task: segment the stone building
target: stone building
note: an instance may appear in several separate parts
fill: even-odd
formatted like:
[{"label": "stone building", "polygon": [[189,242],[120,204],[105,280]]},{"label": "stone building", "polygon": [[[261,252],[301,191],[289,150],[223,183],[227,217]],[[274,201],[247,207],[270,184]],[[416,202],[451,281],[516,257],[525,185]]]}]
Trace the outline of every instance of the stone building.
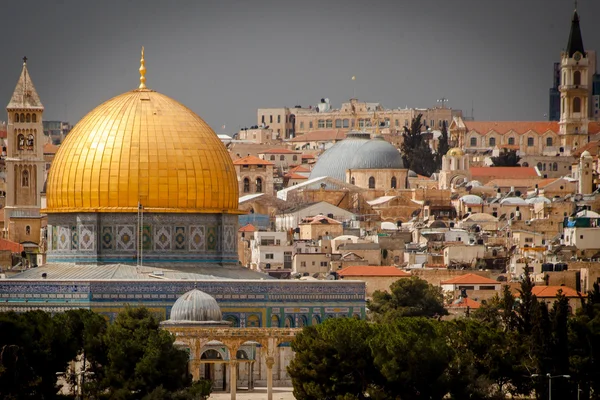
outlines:
[{"label": "stone building", "polygon": [[274,163],[254,156],[248,156],[234,161],[233,163],[239,182],[239,193],[246,195],[256,193],[265,193],[270,195],[274,194],[273,176],[274,172]]}]

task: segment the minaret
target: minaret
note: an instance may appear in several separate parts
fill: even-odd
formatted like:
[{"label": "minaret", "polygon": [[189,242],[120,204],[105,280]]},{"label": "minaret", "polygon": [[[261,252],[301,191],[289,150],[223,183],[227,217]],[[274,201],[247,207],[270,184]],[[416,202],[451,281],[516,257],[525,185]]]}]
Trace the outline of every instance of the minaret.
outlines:
[{"label": "minaret", "polygon": [[593,158],[590,153],[590,152],[586,150],[581,154],[579,162],[578,171],[579,178],[578,183],[578,193],[583,194],[591,194],[593,191]]},{"label": "minaret", "polygon": [[561,145],[565,155],[588,142],[588,125],[591,106],[590,101],[591,76],[595,71],[595,56],[585,51],[582,38],[578,14],[576,9],[573,15],[568,43],[566,49],[561,54],[561,83],[559,87],[560,93],[560,124]]},{"label": "minaret", "polygon": [[7,192],[5,212],[5,228],[8,232],[8,238],[17,242],[39,244],[41,224],[40,210],[41,194],[44,184],[43,131],[42,118],[44,109],[27,69],[27,58],[23,57],[22,71],[11,99],[7,107],[8,118],[7,135],[7,149],[6,166]]}]

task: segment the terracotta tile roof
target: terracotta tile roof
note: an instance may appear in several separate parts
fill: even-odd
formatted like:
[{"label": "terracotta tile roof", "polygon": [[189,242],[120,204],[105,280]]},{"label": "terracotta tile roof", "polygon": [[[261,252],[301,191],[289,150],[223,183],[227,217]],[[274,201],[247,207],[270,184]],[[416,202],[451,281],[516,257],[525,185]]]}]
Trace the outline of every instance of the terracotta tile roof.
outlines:
[{"label": "terracotta tile roof", "polygon": [[592,156],[597,155],[599,155],[600,145],[600,141],[593,141],[591,142],[586,144],[586,145],[579,148],[574,152],[571,154],[575,157],[579,158],[583,152],[587,150]]},{"label": "terracotta tile roof", "polygon": [[500,283],[494,280],[474,274],[470,273],[470,274],[461,275],[450,279],[445,281],[440,282],[441,285],[452,284],[498,284]]},{"label": "terracotta tile roof", "polygon": [[43,153],[46,154],[56,154],[56,153],[60,147],[51,143],[45,143],[43,147]]},{"label": "terracotta tile roof", "polygon": [[505,134],[512,131],[518,134],[524,134],[528,132],[533,132],[542,135],[549,131],[556,133],[559,133],[559,123],[555,121],[466,121],[465,124],[467,131],[474,131],[482,135],[484,135],[492,131],[496,132],[499,134]]},{"label": "terracotta tile roof", "polygon": [[539,176],[536,171],[534,167],[470,167],[470,172],[473,180],[477,180],[478,177],[505,178],[531,178]]},{"label": "terracotta tile roof", "polygon": [[264,160],[254,156],[250,155],[239,159],[234,161],[233,160],[233,164],[238,165],[273,165],[275,164],[269,161],[265,160]]},{"label": "terracotta tile roof", "polygon": [[545,179],[541,179],[538,183],[538,188],[543,188],[556,181],[563,178],[547,178]]},{"label": "terracotta tile roof", "polygon": [[257,231],[256,226],[255,228],[252,224],[248,224],[242,227],[237,231],[241,232],[255,232]]},{"label": "terracotta tile roof", "polygon": [[0,238],[0,250],[9,250],[13,253],[20,253],[25,250],[22,244],[15,242],[5,239]]},{"label": "terracotta tile roof", "polygon": [[312,154],[304,154],[300,157],[303,159],[315,159],[315,156]]},{"label": "terracotta tile roof", "polygon": [[326,130],[310,131],[303,135],[299,135],[289,140],[292,142],[302,142],[323,141],[327,141],[340,140],[345,138],[347,133],[348,129],[329,129],[331,130]]},{"label": "terracotta tile roof", "polygon": [[478,302],[467,297],[468,298],[461,298],[453,302],[452,304],[448,305],[448,308],[465,308],[469,307],[471,309],[477,309],[481,307],[481,303]]},{"label": "terracotta tile roof", "polygon": [[284,174],[284,178],[292,179],[296,179],[300,180],[309,179],[306,176],[295,173],[291,172],[293,173],[289,173],[285,175]]},{"label": "terracotta tile roof", "polygon": [[494,179],[487,182],[486,186],[497,187],[520,187],[535,188],[535,184],[539,184],[540,180],[539,178],[506,178],[504,179]]},{"label": "terracotta tile roof", "polygon": [[296,166],[290,170],[290,173],[306,172],[310,172],[311,170],[301,165],[297,165],[299,166]]},{"label": "terracotta tile roof", "polygon": [[299,154],[302,152],[281,148],[273,148],[262,152],[264,153],[262,154]]},{"label": "terracotta tile roof", "polygon": [[393,266],[349,266],[341,270],[337,274],[343,277],[358,276],[382,276],[409,277],[412,275],[404,271]]},{"label": "terracotta tile roof", "polygon": [[567,297],[579,297],[579,293],[575,290],[571,288],[564,286],[533,286],[532,292],[536,297],[541,298],[555,298],[559,290],[562,290],[563,295]]}]

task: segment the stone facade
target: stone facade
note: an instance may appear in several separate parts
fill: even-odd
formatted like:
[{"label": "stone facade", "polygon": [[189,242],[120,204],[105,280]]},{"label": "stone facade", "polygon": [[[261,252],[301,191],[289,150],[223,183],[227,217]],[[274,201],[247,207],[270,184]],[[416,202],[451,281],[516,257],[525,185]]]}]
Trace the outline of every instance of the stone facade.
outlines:
[{"label": "stone facade", "polygon": [[[188,263],[237,264],[237,215],[223,214],[166,214],[144,213],[142,223],[138,222],[138,215],[129,213],[74,213],[70,214],[49,214],[48,231],[48,262],[107,263],[130,263],[137,262],[139,252],[144,263],[179,262]],[[141,246],[138,240],[142,236]]]}]

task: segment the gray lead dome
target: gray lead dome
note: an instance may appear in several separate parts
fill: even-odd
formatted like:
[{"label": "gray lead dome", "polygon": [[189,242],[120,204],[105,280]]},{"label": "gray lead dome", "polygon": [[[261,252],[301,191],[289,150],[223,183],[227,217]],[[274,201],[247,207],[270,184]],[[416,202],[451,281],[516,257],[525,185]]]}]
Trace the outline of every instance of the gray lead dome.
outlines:
[{"label": "gray lead dome", "polygon": [[222,321],[222,314],[219,306],[214,298],[208,294],[196,289],[194,289],[180,296],[171,309],[170,321],[188,321],[197,322],[218,321]]},{"label": "gray lead dome", "polygon": [[346,182],[346,171],[356,169],[403,169],[404,167],[401,154],[393,145],[384,140],[381,136],[377,136],[371,139],[368,133],[352,132],[347,135],[346,139],[340,141],[336,143],[319,157],[310,175],[310,179],[327,176]]}]

